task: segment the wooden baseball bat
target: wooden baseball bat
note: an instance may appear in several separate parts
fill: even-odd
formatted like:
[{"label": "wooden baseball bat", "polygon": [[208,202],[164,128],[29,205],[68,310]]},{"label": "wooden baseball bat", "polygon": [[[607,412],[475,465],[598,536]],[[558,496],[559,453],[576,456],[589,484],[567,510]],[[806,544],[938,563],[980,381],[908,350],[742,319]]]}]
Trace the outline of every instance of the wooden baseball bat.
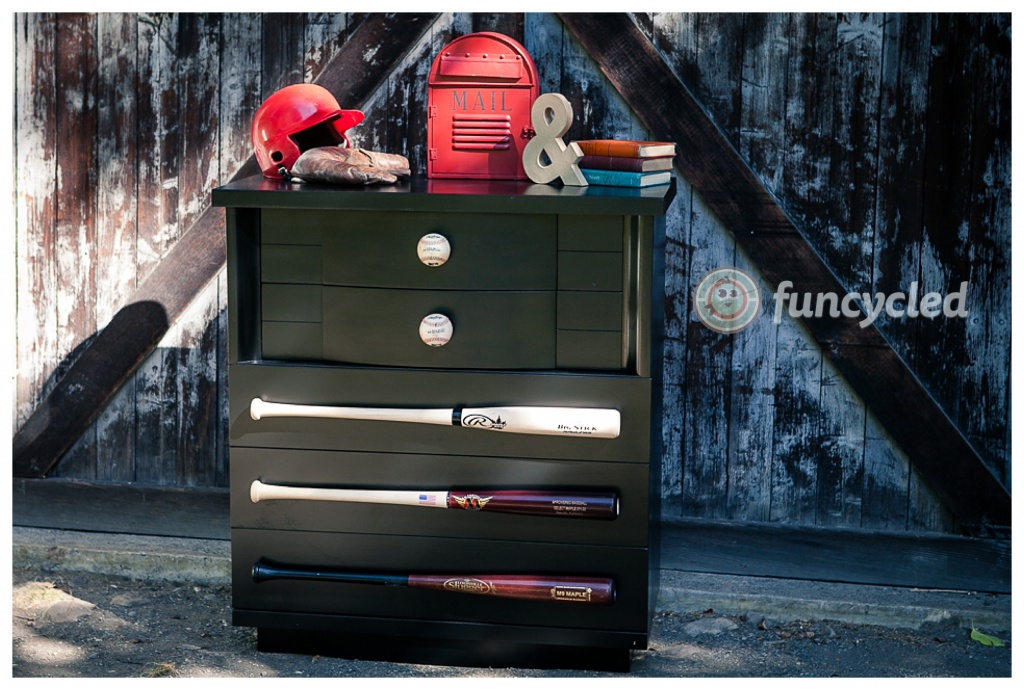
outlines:
[{"label": "wooden baseball bat", "polygon": [[472,408],[397,408],[347,407],[275,403],[256,398],[250,403],[250,416],[257,421],[267,417],[292,417],[409,422],[485,429],[513,433],[590,438],[617,438],[620,432],[620,412],[616,409],[531,406],[511,406]]},{"label": "wooden baseball bat", "polygon": [[610,605],[615,599],[614,583],[612,578],[585,576],[533,575],[514,574],[505,575],[400,574],[352,572],[333,569],[277,564],[260,558],[252,567],[252,577],[255,584],[282,579],[325,581],[350,584],[367,584],[438,590],[460,593],[492,596],[523,600],[569,602],[592,605]]},{"label": "wooden baseball bat", "polygon": [[251,483],[250,496],[252,503],[270,500],[309,500],[383,504],[483,511],[530,515],[612,520],[619,514],[619,500],[614,492],[570,492],[531,490],[477,491],[445,491],[379,490],[301,487],[269,484],[256,480]]}]

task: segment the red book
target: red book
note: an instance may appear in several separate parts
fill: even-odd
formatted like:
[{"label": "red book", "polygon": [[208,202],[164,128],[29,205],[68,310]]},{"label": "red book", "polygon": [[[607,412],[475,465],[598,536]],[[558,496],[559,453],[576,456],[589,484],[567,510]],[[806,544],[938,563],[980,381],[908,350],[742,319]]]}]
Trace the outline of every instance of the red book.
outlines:
[{"label": "red book", "polygon": [[670,170],[673,166],[674,156],[665,156],[650,158],[639,158],[611,156],[585,155],[578,164],[580,168],[630,171],[631,172],[646,172]]},{"label": "red book", "polygon": [[584,140],[575,142],[579,145],[585,155],[591,155],[636,158],[671,156],[675,155],[675,144],[670,142],[661,142],[626,140],[605,139],[603,140]]}]

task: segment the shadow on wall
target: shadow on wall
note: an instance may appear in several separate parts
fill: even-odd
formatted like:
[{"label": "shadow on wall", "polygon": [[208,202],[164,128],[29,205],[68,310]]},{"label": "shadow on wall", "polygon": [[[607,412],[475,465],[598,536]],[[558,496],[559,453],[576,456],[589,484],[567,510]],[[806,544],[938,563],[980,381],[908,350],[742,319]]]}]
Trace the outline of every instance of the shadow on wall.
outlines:
[{"label": "shadow on wall", "polygon": [[[226,312],[222,309],[193,333],[177,333],[181,347],[157,347],[173,327],[159,302],[145,301],[126,305],[103,329],[81,343],[59,363],[43,388],[47,393],[13,438],[13,476],[26,478],[50,476],[88,480],[195,486],[227,486],[226,450],[222,441],[226,433],[225,336]],[[127,358],[124,353],[142,353],[142,359]]]}]

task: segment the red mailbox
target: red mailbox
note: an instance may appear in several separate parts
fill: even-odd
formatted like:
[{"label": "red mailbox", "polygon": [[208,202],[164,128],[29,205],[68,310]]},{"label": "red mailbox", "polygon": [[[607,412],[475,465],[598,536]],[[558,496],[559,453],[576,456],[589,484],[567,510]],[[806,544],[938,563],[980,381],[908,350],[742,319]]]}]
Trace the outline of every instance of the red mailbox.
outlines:
[{"label": "red mailbox", "polygon": [[527,179],[522,162],[523,149],[533,134],[531,123],[531,108],[540,93],[535,64],[522,45],[505,35],[491,32],[479,32],[457,38],[447,45],[433,61],[428,78],[428,128],[427,177],[435,178]]}]

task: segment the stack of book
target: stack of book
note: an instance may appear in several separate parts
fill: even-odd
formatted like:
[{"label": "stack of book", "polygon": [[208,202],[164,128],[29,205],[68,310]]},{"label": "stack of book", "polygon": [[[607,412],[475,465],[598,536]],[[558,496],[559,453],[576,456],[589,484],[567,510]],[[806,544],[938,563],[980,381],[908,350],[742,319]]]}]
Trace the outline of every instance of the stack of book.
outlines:
[{"label": "stack of book", "polygon": [[606,139],[576,141],[585,155],[578,164],[589,185],[643,187],[670,183],[676,144],[669,142],[656,142]]}]

